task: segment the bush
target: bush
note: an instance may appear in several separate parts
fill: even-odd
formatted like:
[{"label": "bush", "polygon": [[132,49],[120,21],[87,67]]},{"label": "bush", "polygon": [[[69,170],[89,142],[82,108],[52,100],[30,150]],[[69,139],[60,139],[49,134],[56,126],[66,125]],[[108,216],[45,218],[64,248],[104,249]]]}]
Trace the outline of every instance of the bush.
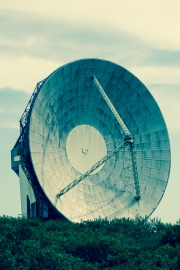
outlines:
[{"label": "bush", "polygon": [[7,217],[0,217],[0,269],[21,269],[26,270],[47,269],[64,269],[68,270],[75,269],[79,270],[90,269],[96,269],[94,270],[104,269],[108,270],[113,269],[137,269],[142,270],[155,269],[169,269],[176,270],[180,269],[180,224],[175,225],[164,224],[157,220],[149,220],[138,217],[134,220],[128,219],[116,219],[109,221],[106,219],[99,219],[92,221],[83,221],[79,224],[75,224],[67,221],[57,220],[49,220],[45,221],[38,219],[26,219]]}]

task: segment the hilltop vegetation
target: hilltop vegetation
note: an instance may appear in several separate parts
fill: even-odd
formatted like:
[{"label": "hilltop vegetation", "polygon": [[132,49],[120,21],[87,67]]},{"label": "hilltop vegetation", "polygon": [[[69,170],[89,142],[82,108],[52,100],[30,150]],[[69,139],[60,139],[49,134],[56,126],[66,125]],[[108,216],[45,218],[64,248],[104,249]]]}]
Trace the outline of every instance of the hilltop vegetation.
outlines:
[{"label": "hilltop vegetation", "polygon": [[31,269],[35,270],[52,269],[79,270],[104,269],[108,270],[117,269],[148,270],[169,269],[176,270],[180,269],[180,226],[178,222],[176,225],[164,224],[157,220],[148,221],[141,218],[136,218],[135,220],[125,219],[115,219],[110,222],[106,220],[99,219],[94,221],[81,222],[80,224],[74,224],[68,221],[52,220],[45,221],[37,219],[19,219],[8,217],[0,217],[0,269],[24,269],[22,270]]}]

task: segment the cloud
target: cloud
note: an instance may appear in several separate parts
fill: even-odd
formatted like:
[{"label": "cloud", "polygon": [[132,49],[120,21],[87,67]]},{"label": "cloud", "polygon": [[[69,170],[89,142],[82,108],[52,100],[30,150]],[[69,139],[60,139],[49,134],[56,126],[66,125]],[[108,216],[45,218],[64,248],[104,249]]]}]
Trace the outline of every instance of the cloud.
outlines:
[{"label": "cloud", "polygon": [[179,62],[180,56],[180,50],[176,52],[171,51],[159,50],[151,49],[151,50],[147,56],[146,60],[145,58],[146,64],[153,66],[153,65],[156,66],[180,66],[180,60]]},{"label": "cloud", "polygon": [[[137,37],[154,48],[163,50],[176,51],[180,51],[180,36],[177,35],[180,21],[179,13],[180,3],[178,0],[174,0],[170,2],[166,1],[161,2],[161,1],[150,0],[146,1],[132,1],[128,0],[125,4],[118,3],[121,5],[121,16],[113,16],[113,21],[117,23],[121,29],[123,29],[128,33],[132,35]],[[116,13],[118,15],[118,9]]]},{"label": "cloud", "polygon": [[161,95],[157,98],[161,99],[161,106],[164,113],[163,112],[167,125],[168,129],[172,131],[173,132],[179,132],[180,134],[180,126],[179,117],[178,117],[180,114],[180,101],[175,99],[175,97],[171,97],[171,96],[165,98],[163,97],[165,96]]},{"label": "cloud", "polygon": [[0,88],[5,87],[11,87],[32,93],[37,82],[45,78],[53,71],[60,66],[64,64],[80,58],[86,58],[96,57],[116,62],[130,70],[145,83],[163,83],[179,83],[179,78],[180,63],[178,60],[180,56],[180,52],[164,51],[153,49],[147,44],[145,44],[136,36],[112,25],[104,27],[101,21],[97,25],[88,21],[82,23],[77,19],[72,23],[62,18],[61,19],[47,18],[43,17],[43,12],[39,18],[36,13],[32,15],[26,12],[25,13],[19,12],[6,11],[0,15],[2,18],[0,28],[1,28],[0,51],[0,65],[2,72],[2,78],[0,82]]},{"label": "cloud", "polygon": [[0,128],[5,128],[18,129],[19,130],[20,129],[19,124],[18,122],[3,122],[5,123],[0,123]]},{"label": "cloud", "polygon": [[146,84],[179,84],[180,86],[180,67],[174,66],[131,66],[129,67],[131,72]]},{"label": "cloud", "polygon": [[[6,12],[1,15],[1,30],[0,51],[2,51],[4,56],[10,56],[13,58],[17,58],[26,56],[34,58],[46,59],[57,62],[58,61],[69,62],[78,58],[95,57],[103,58],[120,60],[128,56],[132,59],[135,51],[139,50],[141,53],[141,58],[138,53],[137,60],[141,59],[143,55],[145,55],[143,47],[138,40],[127,35],[122,31],[116,31],[112,26],[105,27],[100,22],[97,26],[88,22],[83,23],[75,21],[72,23],[61,20],[47,19],[43,17],[33,16],[27,13],[26,14],[18,13]],[[125,54],[123,55],[124,50]]]},{"label": "cloud", "polygon": [[59,63],[42,59],[26,57],[27,56],[16,58],[14,59],[1,56],[0,57],[0,62],[2,67],[1,72],[0,88],[4,88],[6,87],[10,88],[19,89],[26,92],[31,93],[33,92],[37,82],[38,82],[45,78],[53,71],[61,65],[63,63]]},{"label": "cloud", "polygon": [[[153,39],[148,30],[141,36],[143,30],[146,24],[152,23],[151,28],[155,33],[157,27],[153,27],[154,23],[148,14],[153,14],[153,4],[157,9],[160,5],[152,1],[151,6],[149,3],[149,11],[145,21],[143,11],[139,19],[138,12],[145,10],[145,15],[147,11],[145,4],[135,6],[134,2],[130,4],[129,0],[121,4],[120,13],[124,10],[126,15],[118,16],[117,9],[120,4],[116,0],[113,7],[106,3],[102,7],[102,13],[97,17],[97,8],[103,1],[99,1],[96,8],[90,4],[90,10],[85,12],[87,18],[80,12],[78,13],[72,12],[72,3],[71,1],[63,5],[62,9],[56,8],[62,5],[56,1],[51,5],[52,13],[49,13],[47,2],[39,14],[40,7],[35,10],[32,5],[17,0],[22,5],[10,5],[8,0],[3,6],[5,10],[1,12],[1,20],[0,29],[1,33],[0,44],[0,67],[2,71],[2,78],[0,83],[0,87],[10,87],[20,89],[27,92],[32,93],[36,83],[44,78],[61,65],[77,59],[83,58],[96,57],[116,62],[130,70],[143,81],[149,83],[152,79],[161,84],[163,78],[170,83],[177,83],[179,74],[180,61],[179,63],[180,52],[169,51],[156,49],[152,42],[146,42]],[[110,12],[105,21],[102,14],[106,15],[108,10]],[[155,15],[160,14],[159,23],[162,16],[155,8]],[[112,22],[109,23],[110,13],[114,14],[111,18]],[[130,7],[134,9],[134,13],[130,12]],[[80,8],[79,1],[75,8]],[[65,11],[69,11],[68,16],[64,14]],[[83,8],[85,4],[80,1]],[[138,25],[138,29],[132,30]],[[149,39],[143,38],[148,35]],[[57,16],[57,9],[60,15]],[[143,18],[143,25],[140,18]],[[89,15],[93,13],[95,17]],[[134,23],[130,25],[129,21]],[[166,9],[166,4],[163,8]],[[129,31],[129,26],[132,31]],[[158,33],[161,38],[161,33]],[[37,3],[37,6],[41,4]]]},{"label": "cloud", "polygon": [[14,111],[12,112],[18,111],[27,103],[30,97],[30,94],[27,93],[19,90],[18,89],[8,88],[0,88],[0,108],[5,112]]},{"label": "cloud", "polygon": [[0,108],[0,114],[2,114],[6,112],[6,110],[2,108]]},{"label": "cloud", "polygon": [[[47,77],[51,73],[60,66],[66,63],[66,62],[46,60],[44,59],[27,57],[27,56],[12,59],[6,57],[0,56],[0,62],[2,67],[1,72],[0,88],[8,87],[16,89],[20,89],[28,93],[32,93],[36,85],[36,83]],[[180,67],[176,66],[134,66],[130,60],[124,66],[132,72],[136,76],[145,84],[180,84]],[[119,61],[121,65],[123,61]]]},{"label": "cloud", "polygon": [[159,85],[154,85],[151,84],[147,85],[149,90],[153,95],[159,106],[163,114],[170,135],[172,136],[173,133],[179,134],[180,137],[180,123],[179,119],[180,111],[180,97],[179,93],[180,89],[180,85],[163,84]]},{"label": "cloud", "polygon": [[[0,134],[3,135],[3,130],[8,129],[15,129],[19,130],[19,121],[27,103],[30,97],[31,96],[27,94],[24,92],[20,91],[16,91],[13,89],[5,88],[0,90],[0,127],[1,129]],[[4,141],[6,138],[4,134],[4,136]]]},{"label": "cloud", "polygon": [[[89,0],[85,1],[81,0],[75,2],[72,0],[64,2],[56,0],[53,1],[53,3],[48,1],[40,2],[33,0],[29,2],[20,0],[13,2],[9,0],[3,1],[2,8],[3,13],[6,11],[12,11],[14,14],[18,12],[22,13],[21,17],[25,22],[26,18],[25,13],[29,13],[34,19],[35,15],[41,19],[45,18],[50,21],[58,22],[61,21],[71,24],[73,30],[77,23],[87,26],[87,25],[95,27],[109,30],[109,33],[113,28],[117,33],[120,31],[138,39],[154,48],[159,49],[174,51],[180,50],[180,36],[178,36],[180,19],[179,14],[180,4],[179,0],[164,1],[148,0],[144,1],[134,0],[135,1],[129,0],[124,1],[114,0],[113,2],[100,0],[95,3]],[[42,28],[42,32],[48,30],[48,26],[46,25]],[[29,41],[30,46],[33,41],[33,36]],[[30,27],[26,27],[28,32]],[[15,26],[12,30],[16,30]]]}]

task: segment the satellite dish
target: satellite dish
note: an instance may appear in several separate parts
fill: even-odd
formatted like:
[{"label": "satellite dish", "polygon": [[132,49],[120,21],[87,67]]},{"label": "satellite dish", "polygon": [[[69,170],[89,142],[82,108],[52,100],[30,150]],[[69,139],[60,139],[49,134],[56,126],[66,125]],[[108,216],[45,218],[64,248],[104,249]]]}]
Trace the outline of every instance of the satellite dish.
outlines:
[{"label": "satellite dish", "polygon": [[[42,197],[46,198],[55,213],[61,214],[73,222],[101,217],[110,219],[123,217],[148,216],[156,209],[166,189],[170,171],[170,144],[166,125],[158,105],[146,87],[131,73],[124,68],[114,63],[105,60],[95,59],[81,59],[65,65],[57,69],[47,78],[38,84],[21,120],[22,133],[18,142],[21,142],[21,153],[23,141],[25,143],[22,166],[24,171],[34,191],[38,189]],[[13,149],[17,149],[17,143]]]}]

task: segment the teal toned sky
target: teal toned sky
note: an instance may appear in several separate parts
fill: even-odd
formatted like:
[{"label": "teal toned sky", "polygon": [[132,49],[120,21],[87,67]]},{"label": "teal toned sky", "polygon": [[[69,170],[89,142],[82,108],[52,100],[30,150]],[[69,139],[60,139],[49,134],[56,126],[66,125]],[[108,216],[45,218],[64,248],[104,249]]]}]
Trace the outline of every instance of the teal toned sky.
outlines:
[{"label": "teal toned sky", "polygon": [[128,69],[146,85],[158,103],[163,114],[168,128],[172,153],[171,173],[165,195],[152,216],[160,218],[164,222],[175,223],[180,217],[180,146],[179,142],[180,132],[180,0],[166,0],[162,1],[152,0],[113,0],[109,1],[105,0],[80,0],[76,1],[72,0],[67,1],[55,0],[51,1],[19,0],[0,0],[0,215],[18,216],[21,212],[20,207],[20,201],[19,180],[15,173],[11,171],[10,152],[19,134],[19,120],[32,93],[37,82],[47,77],[50,73],[63,64],[82,58],[100,58],[112,61]]}]

